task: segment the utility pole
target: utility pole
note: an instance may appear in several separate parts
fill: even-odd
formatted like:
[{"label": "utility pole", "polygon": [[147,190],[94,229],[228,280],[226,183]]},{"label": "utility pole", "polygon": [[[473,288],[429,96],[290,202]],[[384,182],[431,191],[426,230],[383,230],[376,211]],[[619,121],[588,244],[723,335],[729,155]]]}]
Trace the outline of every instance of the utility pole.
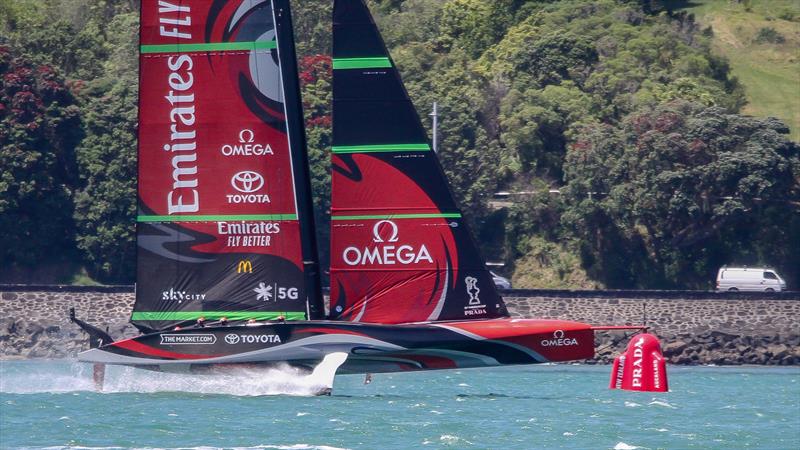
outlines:
[{"label": "utility pole", "polygon": [[432,140],[433,148],[434,152],[438,152],[438,141],[437,137],[438,131],[438,107],[437,102],[434,101],[433,106],[433,111],[429,114],[433,119],[432,136]]}]

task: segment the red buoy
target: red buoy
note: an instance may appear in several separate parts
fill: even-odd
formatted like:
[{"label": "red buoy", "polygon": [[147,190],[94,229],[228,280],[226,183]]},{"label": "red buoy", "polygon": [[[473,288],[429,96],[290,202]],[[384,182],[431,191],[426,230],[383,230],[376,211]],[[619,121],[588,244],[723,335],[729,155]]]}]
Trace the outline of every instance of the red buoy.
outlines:
[{"label": "red buoy", "polygon": [[666,365],[658,339],[654,335],[643,333],[633,337],[624,353],[614,359],[609,388],[613,389],[619,389],[636,391],[659,392],[668,392]]}]

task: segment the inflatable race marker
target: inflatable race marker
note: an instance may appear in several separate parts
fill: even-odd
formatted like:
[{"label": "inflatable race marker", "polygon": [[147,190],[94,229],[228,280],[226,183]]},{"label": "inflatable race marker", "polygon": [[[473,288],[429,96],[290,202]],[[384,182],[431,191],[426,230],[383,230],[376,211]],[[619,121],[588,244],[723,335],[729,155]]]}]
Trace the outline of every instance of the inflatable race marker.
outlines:
[{"label": "inflatable race marker", "polygon": [[613,365],[609,387],[611,389],[619,389],[635,391],[658,392],[668,392],[668,387],[666,365],[658,339],[653,335],[645,333],[634,336],[623,354],[615,358]]}]

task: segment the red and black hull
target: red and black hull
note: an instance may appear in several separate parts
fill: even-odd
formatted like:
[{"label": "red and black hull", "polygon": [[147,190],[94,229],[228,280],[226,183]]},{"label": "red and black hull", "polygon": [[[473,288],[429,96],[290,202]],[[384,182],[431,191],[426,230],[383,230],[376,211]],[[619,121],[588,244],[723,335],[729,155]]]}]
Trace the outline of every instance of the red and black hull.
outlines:
[{"label": "red and black hull", "polygon": [[339,373],[391,372],[499,366],[578,360],[594,357],[594,332],[590,325],[570,321],[503,318],[478,321],[461,321],[391,325],[330,321],[301,321],[260,323],[255,326],[238,325],[205,327],[153,333],[111,343],[79,354],[79,361],[134,366],[157,370],[198,370],[228,366],[269,365],[283,363],[298,366],[314,367],[327,353],[346,352],[349,356]]}]

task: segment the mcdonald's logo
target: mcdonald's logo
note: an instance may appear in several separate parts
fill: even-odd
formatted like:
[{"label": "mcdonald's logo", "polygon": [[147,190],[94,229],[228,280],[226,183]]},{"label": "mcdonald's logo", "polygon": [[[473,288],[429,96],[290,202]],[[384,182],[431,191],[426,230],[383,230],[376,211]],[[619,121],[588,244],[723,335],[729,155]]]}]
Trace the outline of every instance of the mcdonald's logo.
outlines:
[{"label": "mcdonald's logo", "polygon": [[236,272],[239,273],[252,273],[253,271],[252,265],[251,261],[247,260],[242,260],[238,263]]}]

